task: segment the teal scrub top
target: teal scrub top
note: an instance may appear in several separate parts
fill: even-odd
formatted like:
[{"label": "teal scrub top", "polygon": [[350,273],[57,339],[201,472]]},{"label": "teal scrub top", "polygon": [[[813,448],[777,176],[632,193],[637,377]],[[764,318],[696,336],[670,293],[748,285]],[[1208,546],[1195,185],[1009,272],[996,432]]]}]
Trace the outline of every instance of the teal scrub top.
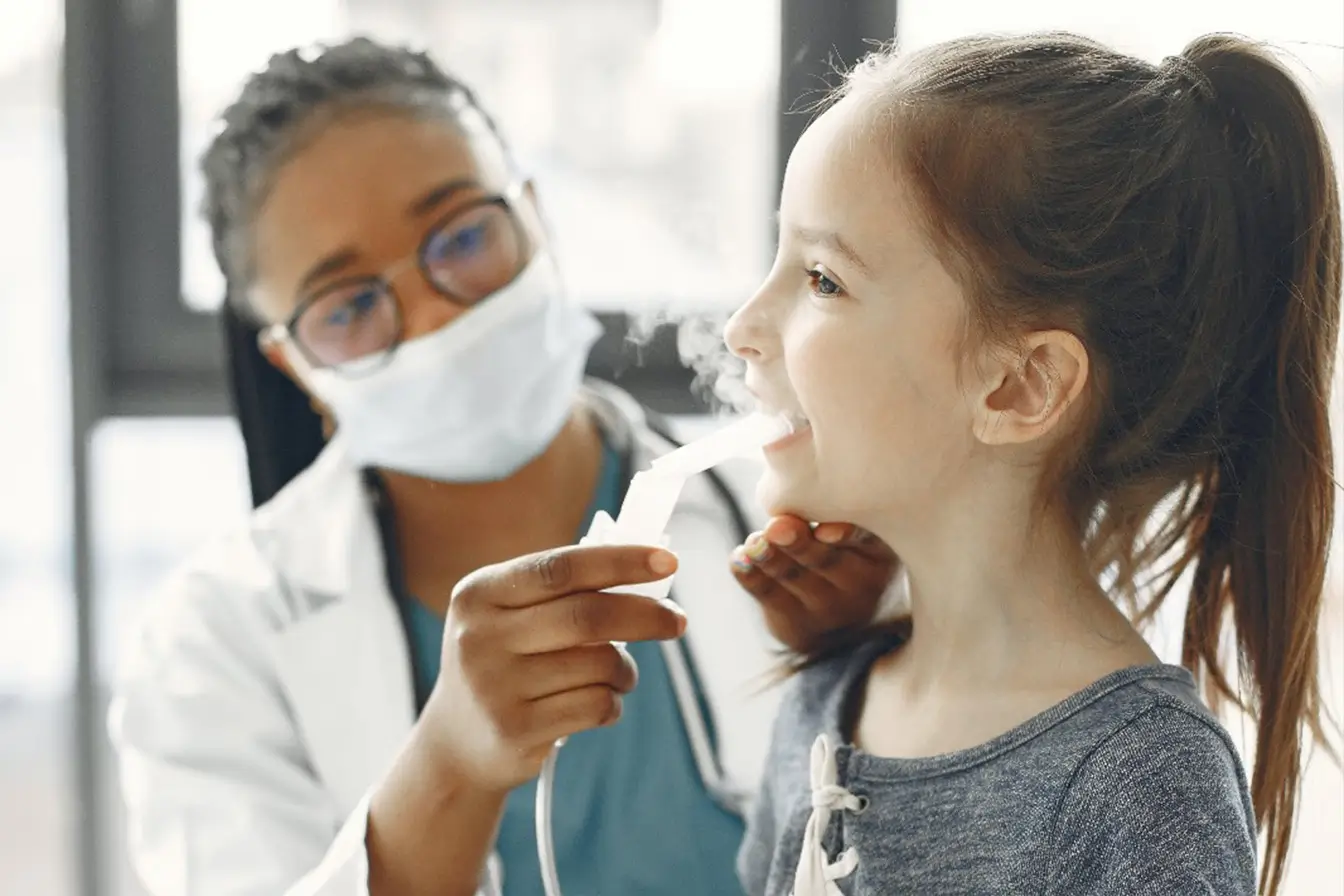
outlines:
[{"label": "teal scrub top", "polygon": [[[631,643],[627,648],[640,669],[638,688],[624,699],[622,718],[616,725],[571,736],[559,755],[555,784],[553,828],[557,865],[563,892],[580,896],[634,896],[638,894],[741,894],[733,863],[744,832],[744,821],[713,801],[699,777],[661,649],[657,643]],[[544,896],[537,855],[534,822],[536,781],[515,789],[507,800],[495,848],[504,866],[504,896]],[[409,641],[418,704],[421,709],[439,673],[444,622],[416,599],[401,594],[397,599]],[[616,516],[626,486],[620,454],[607,446],[596,491],[576,541],[586,532],[599,509]]]}]

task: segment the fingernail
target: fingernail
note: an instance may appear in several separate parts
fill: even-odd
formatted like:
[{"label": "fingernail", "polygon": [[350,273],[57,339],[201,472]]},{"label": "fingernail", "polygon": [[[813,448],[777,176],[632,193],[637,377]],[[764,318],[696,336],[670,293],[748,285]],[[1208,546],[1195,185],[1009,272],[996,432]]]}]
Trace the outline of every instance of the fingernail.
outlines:
[{"label": "fingernail", "polygon": [[819,541],[826,544],[835,544],[841,541],[844,533],[842,527],[822,525],[814,530],[814,537]]},{"label": "fingernail", "polygon": [[771,545],[762,534],[756,532],[747,542],[743,550],[746,557],[753,562],[759,562],[765,560],[769,555],[771,551]]},{"label": "fingernail", "polygon": [[773,532],[769,537],[770,542],[783,547],[787,547],[793,544],[796,540],[796,533],[793,528],[789,526]]},{"label": "fingernail", "polygon": [[670,637],[675,638],[679,638],[684,635],[688,627],[688,619],[684,609],[668,598],[658,599],[658,603],[667,609],[673,612],[676,623],[675,633]]},{"label": "fingernail", "polygon": [[752,564],[745,554],[742,548],[740,547],[734,549],[730,556],[730,562],[733,568],[740,572],[749,572],[752,568]]},{"label": "fingernail", "polygon": [[671,575],[677,568],[677,561],[675,555],[665,550],[657,550],[650,555],[648,562],[649,567],[652,572],[661,576]]}]

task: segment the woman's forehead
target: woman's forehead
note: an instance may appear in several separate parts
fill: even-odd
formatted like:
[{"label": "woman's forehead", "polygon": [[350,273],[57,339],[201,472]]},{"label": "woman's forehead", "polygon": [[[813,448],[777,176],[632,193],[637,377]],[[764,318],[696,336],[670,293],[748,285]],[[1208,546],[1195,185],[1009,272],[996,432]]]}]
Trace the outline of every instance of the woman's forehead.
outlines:
[{"label": "woman's forehead", "polygon": [[257,285],[266,296],[258,304],[270,312],[282,312],[297,290],[304,271],[330,253],[351,249],[375,264],[388,263],[413,250],[428,222],[422,209],[424,199],[447,185],[473,184],[477,192],[501,192],[513,177],[505,152],[488,128],[477,130],[440,117],[424,118],[372,112],[345,116],[331,121],[299,145],[275,172],[254,217],[252,236]]},{"label": "woman's forehead", "polygon": [[370,201],[380,199],[393,206],[421,192],[427,184],[439,179],[474,180],[490,191],[504,188],[512,175],[508,160],[498,139],[486,127],[441,116],[425,117],[370,109],[333,119],[298,144],[271,176],[259,211],[265,212],[275,205],[297,206],[300,211],[309,202],[323,202],[326,197],[352,198],[363,195]]}]

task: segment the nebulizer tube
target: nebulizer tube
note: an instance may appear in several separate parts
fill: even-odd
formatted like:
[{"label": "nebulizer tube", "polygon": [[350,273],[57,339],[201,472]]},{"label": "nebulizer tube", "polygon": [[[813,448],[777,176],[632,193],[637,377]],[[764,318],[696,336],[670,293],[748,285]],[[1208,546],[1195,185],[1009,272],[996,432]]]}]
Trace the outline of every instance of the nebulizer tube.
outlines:
[{"label": "nebulizer tube", "polygon": [[[755,413],[656,459],[648,470],[639,472],[632,478],[618,515],[614,520],[599,510],[580,545],[645,545],[668,547],[665,531],[686,480],[732,458],[752,456],[765,446],[789,434],[793,428],[785,417]],[[536,831],[539,862],[546,896],[562,896],[556,865],[552,825],[554,785],[558,755],[564,743],[563,739],[557,741],[542,766],[536,794]],[[664,600],[671,591],[671,576],[656,582],[623,586],[611,590]]]},{"label": "nebulizer tube", "polygon": [[539,778],[535,803],[535,828],[540,871],[546,896],[561,896],[558,871],[556,865],[552,825],[554,781],[557,759],[564,742],[563,738],[556,742],[544,761]]}]

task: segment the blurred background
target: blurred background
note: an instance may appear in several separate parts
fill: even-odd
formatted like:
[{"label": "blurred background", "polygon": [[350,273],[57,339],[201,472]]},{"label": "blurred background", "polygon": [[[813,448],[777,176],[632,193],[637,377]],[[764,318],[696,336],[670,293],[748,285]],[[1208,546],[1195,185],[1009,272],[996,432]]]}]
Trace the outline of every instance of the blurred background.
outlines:
[{"label": "blurred background", "polygon": [[[1082,4],[1069,0],[859,0],[29,0],[5,0],[0,37],[0,195],[10,217],[0,234],[0,582],[0,895],[129,896],[140,893],[122,861],[117,802],[103,726],[106,685],[117,666],[119,645],[152,587],[191,547],[241,519],[250,508],[243,454],[224,394],[221,340],[212,315],[224,292],[195,209],[201,191],[194,165],[216,115],[247,73],[290,45],[360,34],[421,44],[477,88],[536,177],[561,241],[559,255],[573,292],[599,310],[611,332],[596,361],[644,399],[695,422],[675,352],[654,347],[638,363],[618,348],[626,318],[666,304],[684,310],[723,310],[744,299],[767,270],[773,250],[772,214],[783,159],[806,121],[789,110],[825,84],[831,61],[852,62],[870,42],[893,36],[909,47],[972,31],[1067,27],[1156,60],[1203,32],[1225,29],[1274,41],[1295,56],[1338,154],[1344,144],[1344,7],[1338,0],[1138,0]],[[1328,759],[1312,757],[1288,893],[1344,893],[1344,781]],[[1344,642],[1338,531],[1328,630],[1327,695],[1339,715]],[[1165,658],[1176,658],[1178,607],[1152,633]],[[1249,752],[1244,723],[1228,720]]]}]

